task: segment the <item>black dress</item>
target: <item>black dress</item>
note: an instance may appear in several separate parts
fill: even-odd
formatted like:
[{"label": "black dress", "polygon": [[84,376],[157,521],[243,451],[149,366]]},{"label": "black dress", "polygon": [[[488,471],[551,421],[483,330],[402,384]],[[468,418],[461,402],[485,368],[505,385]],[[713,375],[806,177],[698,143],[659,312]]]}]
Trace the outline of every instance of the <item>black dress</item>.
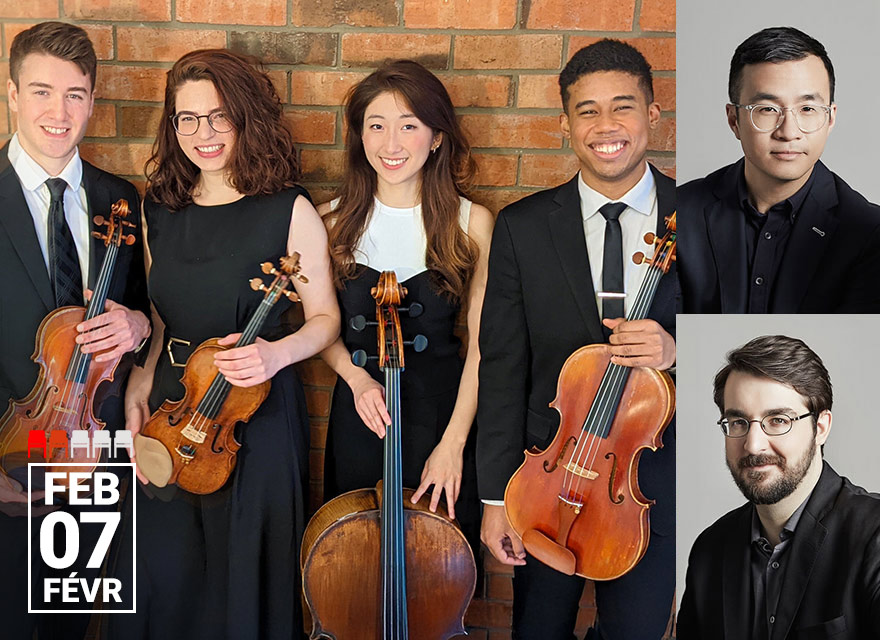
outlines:
[{"label": "black dress", "polygon": [[[239,425],[236,435],[242,446],[230,481],[215,494],[196,496],[171,485],[161,490],[151,485],[139,492],[137,505],[137,615],[116,616],[126,628],[119,627],[118,638],[299,638],[302,626],[298,553],[304,521],[303,487],[307,479],[308,419],[302,388],[291,366],[276,373],[268,397],[246,425]],[[260,262],[275,262],[285,253],[293,201],[306,191],[291,189],[269,196],[245,197],[233,203],[210,207],[194,205],[173,213],[149,201],[145,205],[152,264],[149,280],[151,298],[166,325],[163,345],[172,337],[191,342],[191,347],[172,346],[175,360],[182,361],[204,340],[242,330],[263,297],[249,288],[248,279],[261,276]],[[154,411],[164,400],[182,397],[181,368],[174,367],[164,350],[156,369],[149,408]],[[280,316],[290,304],[283,296],[271,311],[261,335],[268,340],[282,336]]]}]

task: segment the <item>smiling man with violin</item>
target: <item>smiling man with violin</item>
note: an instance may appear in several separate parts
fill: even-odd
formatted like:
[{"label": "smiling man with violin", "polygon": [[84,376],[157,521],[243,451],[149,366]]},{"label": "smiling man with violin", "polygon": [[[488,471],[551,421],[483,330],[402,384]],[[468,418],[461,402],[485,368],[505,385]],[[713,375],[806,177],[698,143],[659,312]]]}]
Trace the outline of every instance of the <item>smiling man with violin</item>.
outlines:
[{"label": "smiling man with violin", "polygon": [[[561,515],[525,533],[525,545],[505,514],[516,513],[521,505],[502,502],[509,479],[522,463],[524,448],[547,449],[559,426],[559,415],[548,406],[557,394],[557,380],[567,358],[584,345],[607,345],[601,370],[632,382],[642,366],[664,371],[674,365],[677,292],[674,265],[664,274],[629,259],[637,252],[652,254],[645,234],[663,236],[675,205],[675,183],[646,162],[649,134],[660,120],[660,107],[654,100],[650,67],[638,50],[620,41],[603,40],[577,52],[559,77],[564,110],[559,124],[581,164],[578,175],[563,185],[530,196],[503,209],[494,230],[480,336],[481,358],[478,415],[478,465],[480,492],[484,503],[482,540],[497,559],[514,567],[513,634],[519,640],[571,640],[584,581],[580,558],[562,573],[535,558],[570,557],[579,544],[569,538],[568,549],[546,537],[558,528]],[[664,634],[674,598],[674,425],[666,429],[661,450],[644,454],[638,467],[642,492],[657,503],[651,510],[649,536],[644,517],[634,525],[648,547],[643,557],[621,577],[596,583],[598,622],[587,637],[608,640],[657,640]],[[558,465],[577,478],[579,488],[597,487],[592,493],[617,502],[620,477],[587,459],[561,456]],[[552,508],[574,507],[572,533],[593,514],[593,504],[576,502],[585,491],[554,494]],[[670,400],[671,380],[663,373],[664,386],[658,396],[639,397],[639,405]],[[629,402],[618,405],[611,399],[616,414],[609,433],[620,434]],[[674,232],[660,244],[659,254],[674,247]],[[673,409],[663,409],[656,444]],[[622,468],[639,463],[634,459],[616,461]],[[611,540],[624,534],[613,529],[606,534]],[[623,397],[642,392],[626,386]],[[572,452],[588,441],[575,439]],[[545,481],[540,469],[534,485]],[[591,398],[583,398],[585,416]]]},{"label": "smiling man with violin", "polygon": [[[8,400],[26,397],[36,382],[39,367],[31,359],[38,327],[46,314],[65,305],[84,306],[84,290],[94,287],[106,248],[104,242],[91,236],[100,227],[90,219],[97,215],[107,216],[116,200],[125,199],[133,211],[138,211],[138,195],[132,185],[81,160],[77,146],[85,134],[94,103],[96,55],[87,34],[81,28],[58,22],[41,23],[18,34],[12,42],[9,61],[8,104],[16,116],[17,132],[0,151],[0,325],[0,406],[5,410]],[[95,354],[98,362],[118,357],[143,345],[150,333],[142,254],[139,241],[120,249],[108,291],[105,312],[76,326],[82,353]],[[0,477],[0,574],[4,577],[1,587],[3,638],[30,638],[37,618],[27,614],[27,518],[13,516],[26,513],[27,493],[14,479]],[[80,638],[84,633],[88,615],[52,627],[58,617],[44,616],[39,625],[41,638]],[[99,416],[115,426],[122,423],[121,401],[118,396],[105,403]],[[115,385],[126,379],[121,370],[117,370]],[[132,235],[141,237],[136,215]]]},{"label": "smiling man with violin", "polygon": [[735,483],[749,502],[721,517],[698,537],[691,550],[677,628],[678,640],[779,640],[803,638],[857,640],[880,637],[880,497],[857,486],[835,472],[822,456],[831,428],[832,387],[829,373],[818,355],[799,339],[777,335],[756,338],[727,354],[727,362],[714,378],[714,401],[722,415],[718,423],[724,436],[726,462]]}]

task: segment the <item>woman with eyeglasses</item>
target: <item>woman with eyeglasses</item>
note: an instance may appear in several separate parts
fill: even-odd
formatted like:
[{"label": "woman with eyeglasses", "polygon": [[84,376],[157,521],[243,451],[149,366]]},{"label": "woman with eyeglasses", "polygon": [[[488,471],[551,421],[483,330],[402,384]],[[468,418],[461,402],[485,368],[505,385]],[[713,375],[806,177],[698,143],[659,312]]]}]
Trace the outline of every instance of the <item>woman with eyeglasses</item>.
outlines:
[{"label": "woman with eyeglasses", "polygon": [[[350,354],[359,348],[375,354],[377,337],[371,327],[359,332],[350,323],[356,315],[375,318],[375,304],[370,293],[382,270],[393,270],[408,293],[402,304],[412,310],[417,302],[423,313],[403,313],[401,322],[405,340],[420,334],[427,336],[427,349],[420,353],[407,349],[401,383],[403,485],[416,489],[415,500],[430,489],[432,511],[443,497],[451,515],[458,517],[473,546],[479,547],[479,508],[473,447],[467,444],[476,410],[479,320],[486,283],[489,244],[494,222],[490,211],[467,198],[475,167],[468,143],[457,122],[450,97],[439,79],[415,61],[401,60],[384,65],[353,88],[346,101],[346,170],[337,198],[318,207],[328,227],[332,259],[344,320],[341,337],[321,356],[339,375],[332,400],[325,457],[325,499],[353,489],[374,486],[382,476],[384,426],[390,423],[378,366],[370,360],[364,368],[353,366]],[[464,361],[454,325],[464,307],[467,333]]]},{"label": "woman with eyeglasses", "polygon": [[282,326],[281,314],[292,305],[283,296],[271,311],[255,344],[223,351],[214,358],[217,367],[231,385],[247,387],[272,379],[269,395],[249,421],[235,431],[242,446],[228,483],[212,495],[198,496],[171,485],[160,489],[151,484],[141,487],[137,502],[137,615],[112,616],[113,638],[294,638],[301,634],[298,550],[305,512],[303,489],[307,479],[308,421],[302,388],[291,365],[321,351],[338,336],[339,320],[324,226],[304,189],[298,186],[299,171],[291,136],[283,121],[282,106],[268,75],[256,61],[222,49],[189,52],[168,72],[163,115],[150,161],[144,210],[150,295],[154,306],[154,339],[146,367],[132,374],[126,398],[127,428],[136,432],[163,401],[182,397],[181,366],[195,347],[208,338],[220,336],[222,345],[233,345],[264,297],[250,288],[249,279],[261,276],[260,264],[298,251],[308,283],[293,280],[302,304],[305,323],[292,334]]}]

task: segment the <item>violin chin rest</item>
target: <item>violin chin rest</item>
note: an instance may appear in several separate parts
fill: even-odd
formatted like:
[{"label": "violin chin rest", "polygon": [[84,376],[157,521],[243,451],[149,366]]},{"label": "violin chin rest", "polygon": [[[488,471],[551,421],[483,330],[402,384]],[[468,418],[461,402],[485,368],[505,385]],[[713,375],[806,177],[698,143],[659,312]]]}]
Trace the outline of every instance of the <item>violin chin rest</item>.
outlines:
[{"label": "violin chin rest", "polygon": [[134,446],[136,454],[137,467],[146,478],[154,485],[158,487],[165,487],[170,480],[173,470],[173,461],[165,446],[158,440],[137,434],[134,439]]},{"label": "violin chin rest", "polygon": [[535,529],[529,529],[524,532],[522,539],[525,547],[529,554],[546,565],[566,575],[574,575],[576,568],[576,560],[574,555],[571,551],[552,540],[543,533]]}]

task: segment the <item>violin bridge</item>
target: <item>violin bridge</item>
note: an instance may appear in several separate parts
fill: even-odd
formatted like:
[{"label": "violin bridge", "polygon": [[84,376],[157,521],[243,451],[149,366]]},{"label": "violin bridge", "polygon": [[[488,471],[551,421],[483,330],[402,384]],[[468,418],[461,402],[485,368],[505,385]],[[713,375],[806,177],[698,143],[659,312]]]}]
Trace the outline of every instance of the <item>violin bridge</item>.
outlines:
[{"label": "violin bridge", "polygon": [[586,469],[583,467],[571,461],[564,464],[564,468],[571,473],[583,478],[590,480],[594,480],[598,477],[598,473],[595,471]]},{"label": "violin bridge", "polygon": [[189,424],[181,430],[181,435],[195,443],[200,444],[204,442],[206,438],[206,433],[193,426],[192,424]]},{"label": "violin bridge", "polygon": [[53,405],[53,410],[59,413],[74,415],[78,414],[78,411],[75,409],[70,409],[58,404]]}]

